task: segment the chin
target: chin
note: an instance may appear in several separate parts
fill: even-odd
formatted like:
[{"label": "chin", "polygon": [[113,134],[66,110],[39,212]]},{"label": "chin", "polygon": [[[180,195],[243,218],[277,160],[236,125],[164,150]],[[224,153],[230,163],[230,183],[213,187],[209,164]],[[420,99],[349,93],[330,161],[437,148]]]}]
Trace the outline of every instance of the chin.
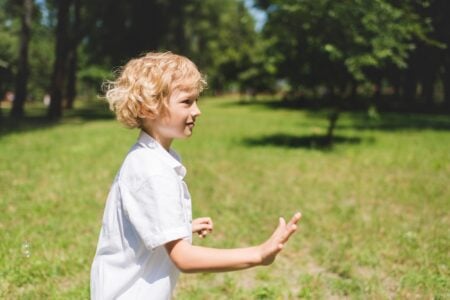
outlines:
[{"label": "chin", "polygon": [[193,132],[194,131],[189,131],[184,133],[184,137],[188,137],[192,136]]},{"label": "chin", "polygon": [[186,133],[178,137],[180,139],[184,139],[188,138],[192,136],[192,132],[190,133]]}]

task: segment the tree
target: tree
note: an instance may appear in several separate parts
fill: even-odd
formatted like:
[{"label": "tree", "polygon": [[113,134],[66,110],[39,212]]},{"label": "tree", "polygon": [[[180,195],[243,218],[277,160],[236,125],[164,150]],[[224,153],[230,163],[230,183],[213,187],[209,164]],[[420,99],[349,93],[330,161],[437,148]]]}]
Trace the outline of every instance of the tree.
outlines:
[{"label": "tree", "polygon": [[16,21],[16,16],[15,7],[9,0],[0,0],[0,6],[5,9],[0,10],[0,27],[0,99],[2,100],[6,93],[6,92],[11,90],[14,82],[14,70],[15,62],[18,51],[18,44],[19,46],[18,38],[16,33],[18,30],[19,25]]},{"label": "tree", "polygon": [[348,85],[354,86],[355,82],[375,84],[376,88],[375,98],[379,95],[383,70],[392,65],[402,68],[406,68],[408,56],[414,48],[414,39],[423,40],[428,29],[425,23],[413,9],[409,1],[398,3],[394,1],[382,0],[373,1],[363,0],[336,1],[328,0],[302,1],[290,0],[259,0],[256,5],[266,10],[268,17],[263,32],[267,38],[274,39],[272,51],[279,53],[278,76],[287,79],[294,92],[304,87],[312,89],[325,86],[327,91],[328,102],[333,103],[336,109],[329,117],[330,124],[327,133],[327,142],[331,143],[341,104],[339,99],[343,97]]},{"label": "tree", "polygon": [[266,45],[260,44],[260,37],[255,31],[254,21],[242,1],[195,0],[190,2],[184,9],[184,33],[188,38],[185,54],[198,64],[201,70],[208,75],[209,89],[218,92],[233,88],[243,89],[250,84],[255,76],[261,76],[263,62],[254,63],[263,56],[261,49]]},{"label": "tree", "polygon": [[48,119],[58,119],[62,117],[63,101],[63,92],[67,69],[66,65],[68,54],[68,24],[69,10],[72,0],[59,0],[56,2],[57,12],[56,43],[55,52],[55,58],[51,82],[50,95],[51,100],[48,112]]},{"label": "tree", "polygon": [[[412,104],[416,103],[422,106],[426,106],[430,107],[434,106],[434,92],[435,84],[441,72],[440,67],[444,65],[445,49],[449,41],[447,30],[443,28],[449,25],[447,20],[448,5],[448,1],[432,0],[434,1],[419,1],[411,5],[412,9],[429,25],[428,36],[413,40],[415,47],[407,61],[408,67],[403,70],[403,102]],[[421,91],[420,95],[416,95],[419,84],[421,87]]]},{"label": "tree", "polygon": [[[93,9],[91,13],[95,17],[95,21],[92,27],[86,42],[86,48],[90,55],[88,63],[104,65],[108,67],[122,65],[131,58],[147,51],[159,49],[161,47],[163,38],[169,34],[167,29],[172,16],[168,8],[169,5],[167,1],[158,1],[136,0],[125,1],[105,0],[100,7]],[[185,4],[181,3],[179,5],[183,6]]]},{"label": "tree", "polygon": [[79,61],[78,57],[79,47],[83,38],[87,37],[89,33],[92,29],[96,20],[96,13],[98,9],[92,1],[73,0],[73,16],[69,25],[69,30],[67,62],[68,71],[67,74],[67,81],[65,93],[65,98],[66,102],[65,109],[72,109],[77,93],[76,85],[77,87],[78,60]]},{"label": "tree", "polygon": [[113,66],[123,65],[129,58],[148,51],[170,51],[188,56],[197,64],[202,71],[208,75],[209,90],[225,90],[231,86],[239,87],[240,73],[244,72],[251,67],[251,51],[256,48],[257,44],[253,21],[242,1],[193,0],[187,1],[151,1],[137,0],[114,2],[109,0],[95,12],[96,19],[93,29],[86,40],[86,48],[89,53],[88,63],[103,66],[107,69]]},{"label": "tree", "polygon": [[27,96],[27,86],[29,74],[29,64],[28,57],[30,37],[31,24],[33,5],[33,0],[22,0],[21,7],[21,20],[20,43],[19,57],[18,66],[18,70],[16,78],[15,97],[13,102],[13,106],[11,112],[11,116],[16,117],[22,117],[24,114],[24,104],[26,100]]},{"label": "tree", "polygon": [[417,9],[423,18],[429,20],[432,29],[430,35],[431,41],[419,42],[422,51],[423,57],[427,57],[427,60],[420,59],[417,63],[422,68],[418,77],[422,86],[422,92],[421,97],[422,101],[429,104],[433,105],[435,83],[440,76],[444,87],[444,97],[445,105],[450,106],[450,82],[448,76],[446,77],[445,73],[450,73],[450,32],[448,29],[450,26],[450,21],[448,17],[450,10],[450,5],[449,1],[441,0],[433,0],[428,2],[423,6]]}]

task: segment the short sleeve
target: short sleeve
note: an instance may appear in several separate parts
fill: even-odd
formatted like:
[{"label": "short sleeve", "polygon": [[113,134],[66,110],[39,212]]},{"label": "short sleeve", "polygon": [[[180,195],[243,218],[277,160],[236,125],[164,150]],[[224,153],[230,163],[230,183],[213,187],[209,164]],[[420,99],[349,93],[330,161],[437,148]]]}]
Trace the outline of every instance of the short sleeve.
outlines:
[{"label": "short sleeve", "polygon": [[184,209],[182,190],[176,178],[170,176],[152,175],[142,184],[137,188],[131,188],[124,184],[119,182],[120,193],[122,200],[123,208],[132,225],[148,249],[153,249],[174,240],[184,238],[188,238],[192,235],[190,224],[186,217]]}]

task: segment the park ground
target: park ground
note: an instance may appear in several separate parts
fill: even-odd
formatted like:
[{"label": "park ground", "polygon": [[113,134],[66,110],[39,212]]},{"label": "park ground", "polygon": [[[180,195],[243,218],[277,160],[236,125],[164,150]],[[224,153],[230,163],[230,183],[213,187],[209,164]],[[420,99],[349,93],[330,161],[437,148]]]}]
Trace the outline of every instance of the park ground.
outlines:
[{"label": "park ground", "polygon": [[[322,147],[319,142],[327,127],[326,111],[286,108],[268,99],[244,102],[235,97],[200,99],[202,113],[191,139],[176,142],[174,146],[182,156],[188,170],[187,181],[193,198],[194,216],[209,216],[214,219],[215,231],[203,241],[194,237],[194,243],[214,247],[241,247],[262,242],[276,226],[279,215],[288,218],[298,209],[303,215],[299,230],[273,265],[233,273],[182,275],[174,295],[175,299],[450,299],[450,119],[449,115],[382,113],[373,117],[363,111],[343,113],[338,123],[334,147]],[[61,121],[54,124],[43,119],[44,107],[33,105],[27,111],[28,116],[19,123],[4,119],[0,131],[0,299],[87,299],[89,294],[89,272],[97,241],[105,201],[110,184],[127,151],[136,138],[137,131],[125,129],[115,121],[105,105],[93,102],[81,103]]]}]

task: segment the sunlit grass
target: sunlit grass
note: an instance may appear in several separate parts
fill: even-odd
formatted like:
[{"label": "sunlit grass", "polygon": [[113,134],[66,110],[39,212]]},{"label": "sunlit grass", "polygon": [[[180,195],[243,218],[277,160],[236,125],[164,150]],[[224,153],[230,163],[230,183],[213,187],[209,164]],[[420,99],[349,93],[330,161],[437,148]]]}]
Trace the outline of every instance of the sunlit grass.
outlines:
[{"label": "sunlit grass", "polygon": [[[273,266],[232,273],[182,275],[175,295],[177,299],[286,299],[368,298],[377,299],[450,298],[449,250],[450,246],[450,187],[450,118],[445,116],[380,114],[380,119],[369,119],[365,113],[345,113],[338,123],[336,145],[332,148],[320,148],[313,138],[326,132],[326,120],[320,112],[284,109],[266,102],[244,104],[232,99],[206,99],[200,102],[203,113],[190,140],[176,142],[174,147],[181,153],[188,171],[187,179],[193,199],[195,216],[208,215],[214,219],[215,229],[212,235],[203,241],[196,239],[194,243],[218,247],[239,247],[261,242],[270,234],[280,216],[288,217],[298,209],[303,213],[300,230]],[[26,120],[28,125],[7,124],[0,134],[0,299],[87,299],[89,291],[89,269],[95,250],[105,199],[115,173],[137,133],[123,128],[110,117],[105,107],[80,107],[61,122],[54,124],[38,119]]]}]

